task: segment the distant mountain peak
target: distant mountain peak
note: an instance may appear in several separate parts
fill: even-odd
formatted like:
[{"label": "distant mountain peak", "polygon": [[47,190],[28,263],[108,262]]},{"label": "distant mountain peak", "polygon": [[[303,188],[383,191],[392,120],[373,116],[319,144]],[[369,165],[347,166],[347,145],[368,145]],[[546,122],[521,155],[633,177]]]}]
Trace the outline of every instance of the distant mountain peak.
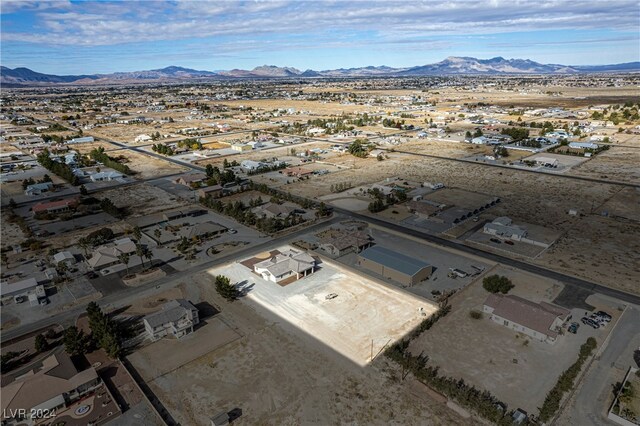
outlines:
[{"label": "distant mountain peak", "polygon": [[294,67],[281,67],[274,65],[262,65],[250,70],[235,69],[228,71],[200,71],[173,65],[153,70],[129,72],[118,72],[110,74],[76,75],[61,76],[39,73],[24,67],[11,69],[0,65],[0,83],[6,86],[13,85],[17,86],[59,84],[82,84],[139,81],[157,81],[217,78],[301,78],[310,77],[341,78],[409,76],[456,75],[555,74],[607,72],[640,72],[640,62],[592,66],[574,66],[555,64],[543,64],[527,59],[506,59],[500,56],[487,59],[479,59],[471,57],[450,56],[439,62],[420,66],[401,68],[393,68],[385,65],[354,68],[343,68],[319,71],[308,69],[303,72]]}]

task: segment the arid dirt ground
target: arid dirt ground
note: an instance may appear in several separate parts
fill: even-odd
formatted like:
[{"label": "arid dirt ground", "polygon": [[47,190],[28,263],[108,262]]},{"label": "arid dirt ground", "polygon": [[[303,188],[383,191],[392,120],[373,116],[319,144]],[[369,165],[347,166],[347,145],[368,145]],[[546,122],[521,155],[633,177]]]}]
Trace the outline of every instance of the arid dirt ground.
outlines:
[{"label": "arid dirt ground", "polygon": [[135,177],[138,179],[145,179],[163,176],[187,171],[186,167],[179,166],[174,163],[128,150],[120,149],[115,145],[103,141],[91,143],[73,145],[73,149],[83,154],[88,154],[91,150],[99,147],[103,147],[111,157],[117,158],[122,156],[128,159],[127,166],[136,173]]},{"label": "arid dirt ground", "polygon": [[[492,210],[492,214],[509,216],[516,222],[520,221],[553,229],[563,233],[559,241],[537,260],[542,264],[561,268],[565,272],[576,274],[612,287],[638,292],[637,279],[640,264],[636,240],[640,242],[640,226],[637,222],[619,221],[591,216],[592,212],[599,215],[603,204],[608,201],[621,190],[621,186],[581,181],[542,174],[527,173],[522,171],[391,153],[388,160],[380,162],[373,158],[361,159],[345,154],[333,157],[330,162],[353,167],[318,178],[284,185],[288,191],[309,197],[319,197],[330,193],[330,185],[345,182],[358,186],[380,181],[387,177],[399,176],[405,179],[421,182],[443,182],[446,186],[487,193],[501,198],[503,202]],[[624,215],[638,218],[640,194],[627,189],[625,193],[629,203]],[[570,216],[566,213],[571,207],[588,216],[584,218]],[[576,256],[580,256],[585,263],[578,268],[570,266]],[[595,264],[599,265],[595,273],[585,266]]]},{"label": "arid dirt ground", "polygon": [[179,200],[174,196],[166,192],[161,189],[145,183],[137,185],[122,188],[110,189],[101,193],[104,197],[109,198],[117,207],[129,207],[132,211],[132,217],[138,217],[163,211],[169,208],[176,208],[186,205],[183,201]]},{"label": "arid dirt ground", "polygon": [[[489,294],[482,286],[482,279],[480,278],[451,298],[452,311],[433,327],[411,343],[409,349],[415,354],[422,352],[430,358],[429,364],[440,367],[441,374],[462,378],[468,383],[490,391],[499,399],[507,404],[509,409],[522,408],[530,413],[536,413],[547,393],[556,382],[559,375],[575,361],[581,344],[591,335],[602,343],[612,327],[596,330],[582,325],[577,334],[561,334],[554,344],[537,341],[493,321],[485,314],[479,319],[471,318],[469,314],[473,310],[482,312],[484,302]],[[504,267],[499,266],[488,271],[487,275],[496,274],[506,276],[516,285],[509,293],[536,302],[544,301],[551,302],[560,292],[563,286],[556,281]],[[611,313],[615,320],[621,313],[599,304],[598,307]],[[573,311],[574,319],[578,312]]]},{"label": "arid dirt ground", "polygon": [[572,169],[570,173],[576,175],[597,178],[606,178],[617,181],[633,183],[637,185],[640,184],[640,143],[637,147],[612,147],[608,150],[600,153],[590,160]]},{"label": "arid dirt ground", "polygon": [[244,425],[262,424],[285,425],[312,424],[370,424],[445,425],[468,424],[445,406],[429,398],[425,392],[404,386],[400,381],[400,371],[383,357],[379,357],[373,364],[362,369],[313,339],[301,337],[290,324],[280,321],[261,308],[241,300],[230,304],[221,300],[212,287],[208,275],[200,274],[192,281],[198,286],[205,301],[221,308],[224,322],[240,333],[243,337],[190,362],[174,371],[161,375],[148,384],[180,424],[208,424],[210,416],[239,407],[244,414],[233,424]]}]

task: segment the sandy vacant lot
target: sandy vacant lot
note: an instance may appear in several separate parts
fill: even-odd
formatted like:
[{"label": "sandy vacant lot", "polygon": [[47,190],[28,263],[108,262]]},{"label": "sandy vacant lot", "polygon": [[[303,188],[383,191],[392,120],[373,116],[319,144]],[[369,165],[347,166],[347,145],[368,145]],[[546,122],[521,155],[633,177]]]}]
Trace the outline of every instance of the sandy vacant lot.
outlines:
[{"label": "sandy vacant lot", "polygon": [[137,185],[103,191],[101,195],[109,199],[119,207],[128,207],[132,213],[131,217],[138,217],[163,211],[172,208],[176,208],[187,205],[184,201],[178,200],[174,195],[170,194],[159,188],[145,183]]},{"label": "sandy vacant lot", "polygon": [[[202,300],[222,309],[218,316],[240,333],[242,337],[150,382],[149,386],[181,425],[209,425],[210,417],[220,412],[241,408],[244,414],[233,424],[244,425],[357,424],[448,425],[469,424],[445,406],[432,400],[423,389],[412,389],[400,381],[400,370],[388,363],[385,357],[378,357],[374,363],[362,369],[309,336],[301,335],[297,329],[249,299],[228,303],[223,301],[214,291],[209,274],[203,273],[192,277],[190,288],[197,287],[201,290]],[[184,352],[179,346],[175,352]]]},{"label": "sandy vacant lot", "polygon": [[596,215],[589,215],[577,220],[557,242],[537,259],[537,263],[592,281],[597,282],[635,294],[640,294],[640,224],[632,222],[607,218]]},{"label": "sandy vacant lot", "polygon": [[[383,349],[405,335],[423,319],[438,308],[428,301],[395,288],[383,286],[331,263],[323,262],[317,272],[284,287],[272,282],[265,281],[241,264],[237,263],[209,271],[211,275],[223,274],[231,278],[233,282],[250,282],[254,284],[247,296],[247,302],[254,302],[271,311],[283,320],[295,326],[360,366],[364,366]],[[326,300],[325,295],[335,293],[339,296],[331,300]],[[418,308],[424,308],[425,317],[420,315]]]},{"label": "sandy vacant lot", "polygon": [[611,147],[609,150],[601,152],[589,161],[571,169],[572,174],[597,178],[606,178],[617,181],[640,184],[640,147]]}]

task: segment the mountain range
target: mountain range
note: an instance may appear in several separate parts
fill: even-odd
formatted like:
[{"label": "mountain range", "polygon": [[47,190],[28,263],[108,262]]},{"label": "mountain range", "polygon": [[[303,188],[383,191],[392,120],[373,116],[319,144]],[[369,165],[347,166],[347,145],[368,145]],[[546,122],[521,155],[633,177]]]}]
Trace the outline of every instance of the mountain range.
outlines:
[{"label": "mountain range", "polygon": [[256,78],[319,78],[380,77],[470,75],[515,75],[599,73],[632,72],[640,72],[640,62],[633,62],[609,65],[577,66],[554,64],[543,64],[526,59],[507,59],[499,57],[484,60],[470,57],[449,57],[444,60],[433,64],[412,67],[396,68],[385,66],[370,66],[366,67],[317,71],[311,70],[301,71],[295,68],[269,65],[260,66],[250,70],[235,69],[227,71],[202,71],[175,66],[155,70],[128,72],[119,72],[108,74],[74,75],[55,75],[38,73],[27,68],[14,68],[0,67],[0,83],[7,87],[14,86],[48,85],[55,84],[108,84],[122,82],[146,82],[180,80]]}]

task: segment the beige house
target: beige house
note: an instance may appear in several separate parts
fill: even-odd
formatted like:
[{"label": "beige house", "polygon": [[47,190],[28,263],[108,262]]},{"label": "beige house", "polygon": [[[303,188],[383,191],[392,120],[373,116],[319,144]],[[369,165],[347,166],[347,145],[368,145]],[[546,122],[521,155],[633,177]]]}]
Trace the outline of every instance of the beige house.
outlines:
[{"label": "beige house", "polygon": [[358,230],[340,229],[332,228],[323,232],[319,237],[319,247],[324,251],[334,256],[341,256],[348,253],[355,252],[357,253],[364,249],[368,248],[373,245],[373,239],[369,234],[363,231]]},{"label": "beige house", "polygon": [[545,302],[535,303],[517,296],[509,295],[490,294],[484,304],[483,311],[490,316],[490,319],[504,326],[538,340],[550,343],[554,343],[563,324],[569,318],[570,310]]},{"label": "beige house", "polygon": [[113,245],[106,245],[98,247],[87,261],[89,267],[95,270],[101,269],[118,263],[120,262],[119,256],[122,254],[131,254],[136,252],[136,245],[130,238],[124,238],[116,241]]},{"label": "beige house", "polygon": [[[3,424],[15,424],[34,424],[41,422],[31,418],[32,409],[39,410],[60,411],[93,392],[103,384],[93,366],[80,372],[65,352],[59,352],[44,359],[41,363],[31,370],[13,380],[9,376],[3,377],[1,407],[4,414]],[[21,409],[25,411],[26,421],[19,421]]]}]

